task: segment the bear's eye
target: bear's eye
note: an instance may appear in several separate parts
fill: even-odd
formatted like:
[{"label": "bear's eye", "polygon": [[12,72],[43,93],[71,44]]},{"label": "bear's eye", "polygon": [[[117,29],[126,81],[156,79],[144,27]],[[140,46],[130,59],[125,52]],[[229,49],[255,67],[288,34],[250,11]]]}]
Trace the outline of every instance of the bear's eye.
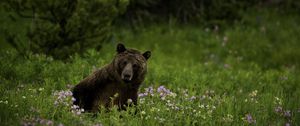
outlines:
[{"label": "bear's eye", "polygon": [[138,68],[138,66],[135,62],[133,65],[133,68]]}]

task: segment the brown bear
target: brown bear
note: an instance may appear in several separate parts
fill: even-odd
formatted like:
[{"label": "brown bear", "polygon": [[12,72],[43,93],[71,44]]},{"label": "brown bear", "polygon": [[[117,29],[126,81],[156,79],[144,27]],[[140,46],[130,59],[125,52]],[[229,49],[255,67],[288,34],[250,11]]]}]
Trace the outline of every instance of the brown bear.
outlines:
[{"label": "brown bear", "polygon": [[84,109],[85,111],[96,112],[98,111],[100,106],[107,108],[111,107],[115,105],[120,109],[124,110],[130,100],[131,100],[134,105],[137,105],[138,93],[139,87],[144,80],[147,70],[147,60],[151,57],[151,52],[149,51],[142,53],[140,51],[133,49],[126,49],[123,44],[117,44],[117,53],[111,63],[98,70],[97,70],[87,77],[74,87],[73,92],[73,96],[75,99],[74,104]]}]

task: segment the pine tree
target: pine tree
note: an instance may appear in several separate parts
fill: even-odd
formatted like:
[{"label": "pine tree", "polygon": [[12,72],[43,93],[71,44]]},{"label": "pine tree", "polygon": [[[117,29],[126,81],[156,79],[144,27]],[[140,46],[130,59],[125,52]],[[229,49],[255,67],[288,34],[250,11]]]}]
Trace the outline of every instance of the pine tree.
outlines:
[{"label": "pine tree", "polygon": [[[33,53],[42,53],[53,56],[56,59],[67,59],[71,55],[75,53],[82,54],[89,48],[100,48],[102,43],[106,41],[111,36],[111,26],[114,19],[121,13],[125,11],[128,1],[124,0],[5,0],[2,2],[6,5],[6,9],[12,12],[19,17],[29,19],[31,23],[28,27],[27,33],[26,35],[29,41],[25,43]],[[25,48],[19,46],[25,44],[19,41],[15,37],[17,33],[7,35],[7,41],[17,48]]]}]

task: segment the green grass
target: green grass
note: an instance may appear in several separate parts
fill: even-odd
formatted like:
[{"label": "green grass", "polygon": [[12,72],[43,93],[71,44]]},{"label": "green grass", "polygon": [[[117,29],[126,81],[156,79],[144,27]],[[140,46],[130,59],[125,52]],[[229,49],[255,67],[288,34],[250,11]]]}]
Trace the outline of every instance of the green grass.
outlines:
[{"label": "green grass", "polygon": [[[253,125],[269,125],[281,126],[287,123],[294,125],[300,125],[300,89],[299,66],[300,56],[299,29],[298,25],[299,17],[280,15],[271,12],[265,13],[261,12],[261,21],[256,21],[255,14],[245,15],[242,22],[230,27],[222,28],[218,31],[201,27],[191,26],[161,25],[142,28],[137,32],[133,32],[124,28],[116,29],[114,40],[124,42],[127,47],[133,47],[143,51],[152,50],[152,56],[149,60],[147,77],[139,92],[144,93],[148,87],[153,87],[153,96],[140,97],[137,114],[133,114],[135,110],[131,108],[127,111],[117,111],[115,107],[109,112],[101,111],[97,116],[87,113],[77,115],[71,112],[70,106],[60,104],[56,107],[54,103],[57,97],[54,93],[62,90],[66,91],[70,89],[68,85],[75,85],[94,70],[110,62],[115,54],[116,42],[105,44],[100,52],[90,50],[84,57],[72,56],[71,61],[66,63],[41,55],[30,55],[28,59],[21,57],[14,51],[1,51],[0,59],[0,125],[19,125],[23,123],[34,123],[44,125],[48,124],[53,125],[94,125],[98,124],[109,125],[228,125],[250,125],[254,124],[246,121],[247,115],[251,115],[257,123]],[[172,92],[161,98],[157,89],[162,85]],[[276,112],[276,107],[282,107],[282,111]],[[223,37],[229,38],[225,44]],[[290,111],[291,116],[285,115]]]}]

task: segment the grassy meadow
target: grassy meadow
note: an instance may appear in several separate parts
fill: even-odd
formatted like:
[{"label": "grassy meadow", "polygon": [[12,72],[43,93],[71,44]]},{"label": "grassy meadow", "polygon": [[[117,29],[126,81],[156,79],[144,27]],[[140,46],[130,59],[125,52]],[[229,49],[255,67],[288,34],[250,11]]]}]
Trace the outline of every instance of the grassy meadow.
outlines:
[{"label": "grassy meadow", "polygon": [[[219,27],[185,26],[174,23],[145,26],[136,31],[129,30],[125,27],[114,29],[114,36],[111,42],[106,43],[99,52],[91,50],[82,57],[75,55],[67,62],[58,61],[44,55],[33,54],[26,58],[19,55],[15,50],[7,48],[1,50],[0,57],[0,122],[1,126],[12,125],[48,125],[59,126],[88,125],[92,126],[123,125],[135,126],[140,125],[223,125],[233,126],[250,125],[267,126],[300,125],[300,71],[299,67],[300,55],[300,35],[300,15],[281,15],[271,11],[258,12],[245,14],[241,22],[232,25]],[[131,107],[126,111],[118,111],[113,107],[110,112],[100,111],[97,115],[82,112],[82,110],[72,107],[70,89],[93,71],[110,62],[115,54],[115,47],[118,42],[122,42],[129,48],[135,48],[143,51],[150,50],[152,55],[148,62],[148,74],[139,91],[138,111],[135,115],[135,108]]]}]

